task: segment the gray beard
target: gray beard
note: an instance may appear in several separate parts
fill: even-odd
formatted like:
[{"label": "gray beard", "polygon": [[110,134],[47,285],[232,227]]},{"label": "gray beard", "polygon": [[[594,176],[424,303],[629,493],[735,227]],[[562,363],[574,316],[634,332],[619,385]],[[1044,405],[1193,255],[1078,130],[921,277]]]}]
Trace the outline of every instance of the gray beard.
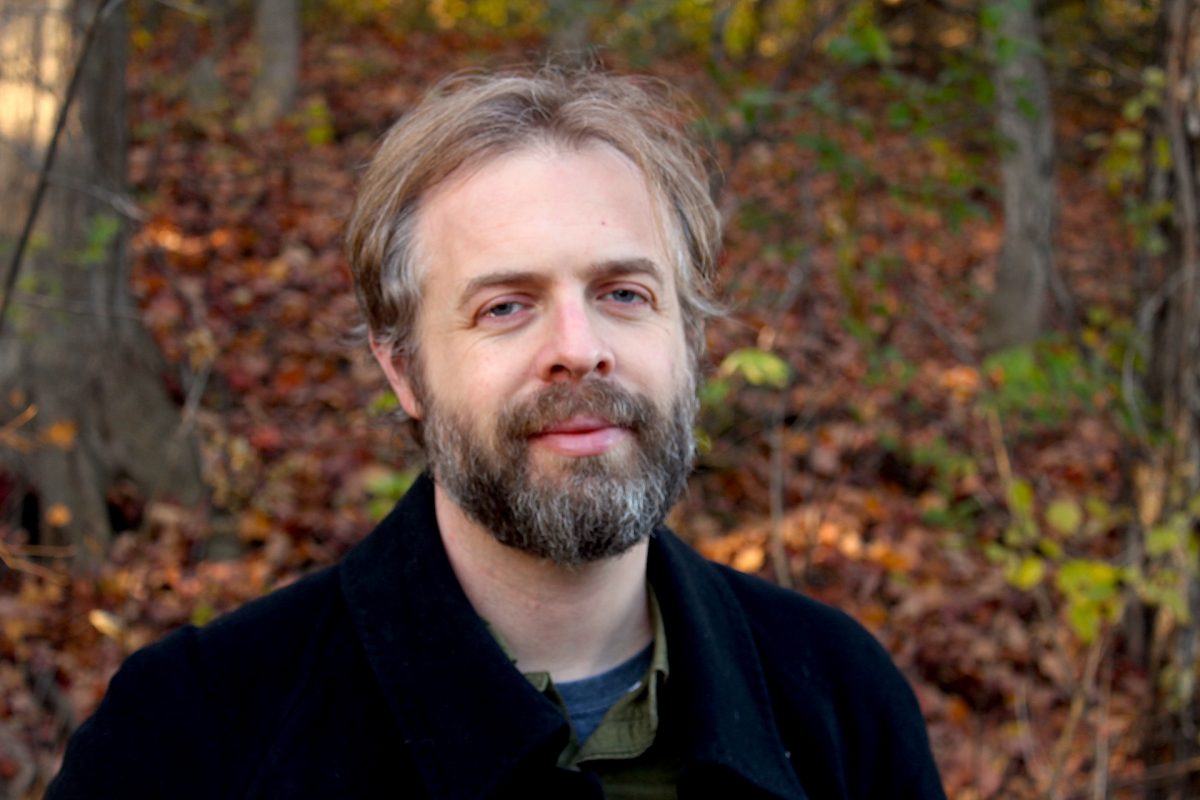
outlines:
[{"label": "gray beard", "polygon": [[[555,384],[527,401],[505,408],[488,443],[463,420],[428,403],[423,429],[425,452],[435,479],[472,520],[489,530],[501,543],[569,568],[619,555],[647,538],[682,494],[695,455],[693,425],[698,403],[690,385],[664,414],[651,401],[598,378],[578,384]],[[552,424],[576,415],[600,416],[633,432],[635,448],[633,454],[563,459],[555,475],[532,475],[528,438]]]}]

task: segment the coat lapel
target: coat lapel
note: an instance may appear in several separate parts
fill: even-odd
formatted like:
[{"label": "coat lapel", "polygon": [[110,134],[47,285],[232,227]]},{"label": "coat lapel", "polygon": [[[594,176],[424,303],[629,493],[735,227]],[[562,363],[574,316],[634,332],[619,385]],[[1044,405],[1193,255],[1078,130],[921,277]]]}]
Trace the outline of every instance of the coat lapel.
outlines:
[{"label": "coat lapel", "polygon": [[554,705],[536,691],[503,654],[461,590],[444,551],[434,513],[432,480],[423,475],[391,514],[341,562],[341,583],[358,637],[431,796],[465,798],[492,796],[522,765],[543,760],[551,769],[569,734],[567,723]]},{"label": "coat lapel", "polygon": [[671,661],[669,685],[672,712],[687,720],[678,728],[686,739],[684,751],[694,765],[717,765],[733,772],[770,796],[803,800],[806,795],[797,778],[775,724],[769,692],[749,626],[738,601],[715,567],[664,527],[655,532],[650,552],[649,575],[663,612]]}]

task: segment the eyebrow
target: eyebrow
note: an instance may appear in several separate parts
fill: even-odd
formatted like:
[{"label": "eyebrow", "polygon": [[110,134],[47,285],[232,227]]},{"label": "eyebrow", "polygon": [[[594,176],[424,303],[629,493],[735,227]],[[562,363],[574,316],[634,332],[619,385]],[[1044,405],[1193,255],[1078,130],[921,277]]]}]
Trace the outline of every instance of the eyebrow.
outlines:
[{"label": "eyebrow", "polygon": [[[661,267],[651,259],[640,257],[608,260],[588,266],[583,273],[589,282],[638,274],[648,275],[661,285],[665,283],[665,276]],[[464,305],[479,292],[494,287],[520,285],[537,285],[549,282],[550,276],[541,271],[507,270],[483,275],[470,280],[460,295],[460,306]]]}]

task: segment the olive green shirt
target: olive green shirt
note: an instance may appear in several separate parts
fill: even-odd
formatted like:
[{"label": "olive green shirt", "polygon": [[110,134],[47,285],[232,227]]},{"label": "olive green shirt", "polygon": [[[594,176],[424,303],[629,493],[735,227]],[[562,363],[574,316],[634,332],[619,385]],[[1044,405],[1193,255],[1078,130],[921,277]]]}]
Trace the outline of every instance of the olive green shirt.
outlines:
[{"label": "olive green shirt", "polygon": [[[650,800],[676,797],[677,765],[662,742],[654,748],[659,727],[659,699],[669,674],[667,639],[661,611],[651,589],[650,605],[654,642],[650,665],[645,676],[607,711],[587,741],[579,742],[573,729],[570,740],[558,758],[559,767],[592,771],[601,781],[607,798]],[[533,686],[559,707],[567,715],[565,704],[555,688],[548,671],[523,673]],[[511,651],[493,629],[493,635],[511,659]]]}]

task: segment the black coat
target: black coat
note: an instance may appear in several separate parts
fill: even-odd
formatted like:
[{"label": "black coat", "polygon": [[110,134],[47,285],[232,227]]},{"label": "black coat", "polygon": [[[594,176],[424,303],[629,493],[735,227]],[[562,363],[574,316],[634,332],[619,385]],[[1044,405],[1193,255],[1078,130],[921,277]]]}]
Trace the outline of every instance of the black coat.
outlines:
[{"label": "black coat", "polygon": [[[510,664],[466,599],[449,565],[437,531],[431,482],[423,477],[375,532],[334,565],[199,629],[190,626],[131,656],[114,678],[98,711],[76,732],[48,798],[424,797],[601,797],[599,784],[588,774],[559,770],[554,761],[570,735],[562,714]],[[704,560],[663,528],[651,540],[649,571],[669,636],[670,677],[661,696],[663,725],[677,726],[672,738],[684,745],[681,797],[890,798],[944,798],[922,718],[909,686],[871,634],[837,610]]]}]

